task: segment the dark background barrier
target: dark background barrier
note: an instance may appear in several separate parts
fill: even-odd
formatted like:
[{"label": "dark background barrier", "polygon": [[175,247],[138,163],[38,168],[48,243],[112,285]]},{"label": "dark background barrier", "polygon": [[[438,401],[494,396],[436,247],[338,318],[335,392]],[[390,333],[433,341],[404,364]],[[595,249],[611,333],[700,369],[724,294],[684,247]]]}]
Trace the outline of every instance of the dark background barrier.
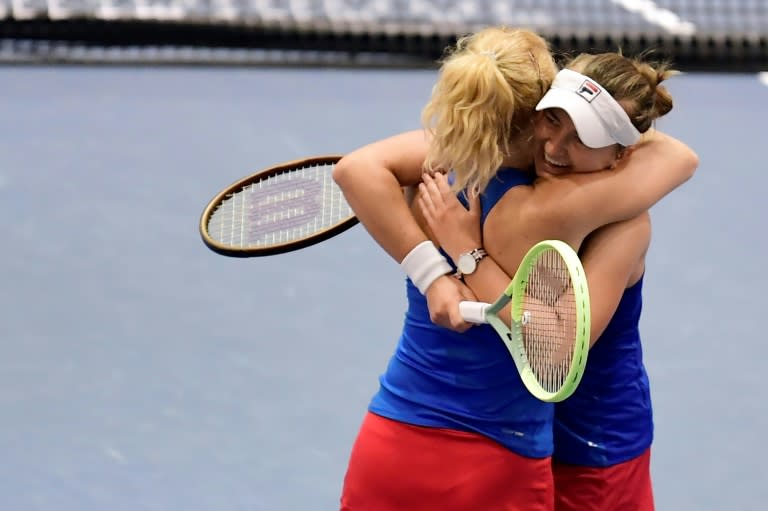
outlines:
[{"label": "dark background barrier", "polygon": [[660,58],[671,58],[679,69],[740,72],[768,70],[768,3],[764,0],[719,0],[703,1],[669,0],[516,0],[499,3],[491,0],[251,0],[79,1],[73,2],[0,0],[0,58],[6,61],[195,63],[250,64],[256,63],[341,65],[432,66],[456,37],[490,24],[530,27],[548,38],[557,52],[600,51],[622,50],[626,54],[635,54],[652,47]]}]

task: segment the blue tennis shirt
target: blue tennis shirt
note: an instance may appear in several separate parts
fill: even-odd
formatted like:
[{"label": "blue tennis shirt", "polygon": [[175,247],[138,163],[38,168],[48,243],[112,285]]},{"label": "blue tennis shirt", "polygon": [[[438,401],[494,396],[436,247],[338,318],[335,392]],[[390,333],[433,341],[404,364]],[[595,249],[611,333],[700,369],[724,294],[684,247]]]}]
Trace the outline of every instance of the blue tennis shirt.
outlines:
[{"label": "blue tennis shirt", "polygon": [[[536,400],[524,387],[512,359],[498,334],[488,325],[475,326],[464,333],[458,333],[431,323],[426,299],[410,281],[406,279],[408,306],[401,335],[396,350],[380,380],[380,387],[369,405],[370,412],[395,420],[415,425],[445,428],[478,433],[496,441],[522,456],[540,458],[552,455],[553,405]],[[514,186],[532,184],[532,176],[512,168],[502,168],[481,195],[482,223],[503,194]]]},{"label": "blue tennis shirt", "polygon": [[651,445],[653,438],[653,422],[649,383],[643,360],[639,329],[639,323],[642,306],[642,278],[636,284],[626,289],[615,313],[604,332],[590,351],[585,372],[579,386],[573,395],[564,401],[555,405],[554,439],[555,447],[554,457],[560,461],[572,464],[602,467],[617,464],[639,456]]}]

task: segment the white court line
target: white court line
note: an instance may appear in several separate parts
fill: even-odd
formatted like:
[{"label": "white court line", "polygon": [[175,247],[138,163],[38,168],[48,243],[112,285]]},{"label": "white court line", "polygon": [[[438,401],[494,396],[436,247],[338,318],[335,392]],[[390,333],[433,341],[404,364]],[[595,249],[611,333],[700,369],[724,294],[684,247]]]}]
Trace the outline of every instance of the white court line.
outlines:
[{"label": "white court line", "polygon": [[646,21],[661,27],[671,34],[678,35],[689,36],[694,34],[696,30],[695,26],[692,22],[683,20],[675,12],[657,5],[653,0],[610,0],[614,3],[621,6],[631,12],[635,12],[641,14]]},{"label": "white court line", "polygon": [[758,78],[761,83],[767,87],[768,87],[768,72],[760,72],[762,73],[758,73]]}]

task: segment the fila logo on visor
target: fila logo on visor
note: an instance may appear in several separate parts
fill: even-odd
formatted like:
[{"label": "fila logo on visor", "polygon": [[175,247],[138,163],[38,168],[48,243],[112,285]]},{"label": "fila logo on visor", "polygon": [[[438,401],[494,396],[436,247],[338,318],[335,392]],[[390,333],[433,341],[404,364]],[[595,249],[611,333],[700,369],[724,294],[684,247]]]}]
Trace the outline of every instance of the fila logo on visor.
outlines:
[{"label": "fila logo on visor", "polygon": [[577,91],[578,94],[587,101],[591,103],[601,92],[599,87],[594,83],[586,79],[582,84]]}]

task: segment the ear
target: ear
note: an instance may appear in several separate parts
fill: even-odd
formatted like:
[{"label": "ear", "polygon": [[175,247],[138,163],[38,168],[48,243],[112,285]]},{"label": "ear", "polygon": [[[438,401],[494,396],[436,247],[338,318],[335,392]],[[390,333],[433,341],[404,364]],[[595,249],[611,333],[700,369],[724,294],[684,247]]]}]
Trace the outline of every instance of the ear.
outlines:
[{"label": "ear", "polygon": [[619,146],[616,153],[614,160],[609,168],[612,170],[615,169],[618,164],[629,152],[630,148]]},{"label": "ear", "polygon": [[616,161],[618,161],[630,155],[634,149],[634,146],[629,146],[627,147],[623,146],[619,146],[619,148],[617,151],[616,157]]}]

